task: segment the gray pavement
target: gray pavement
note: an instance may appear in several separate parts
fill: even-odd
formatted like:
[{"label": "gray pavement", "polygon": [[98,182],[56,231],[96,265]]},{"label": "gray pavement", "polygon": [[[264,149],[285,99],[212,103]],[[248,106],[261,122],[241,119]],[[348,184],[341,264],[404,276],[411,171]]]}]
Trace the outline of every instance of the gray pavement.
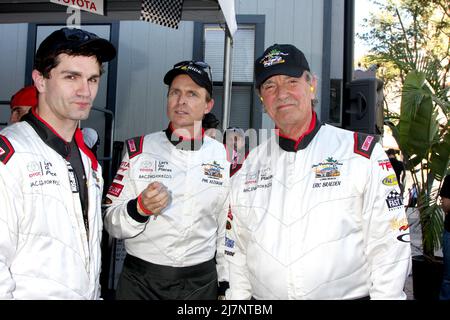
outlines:
[{"label": "gray pavement", "polygon": [[[407,208],[406,213],[408,221],[410,233],[411,249],[412,256],[418,255],[422,255],[422,235],[420,226],[420,222],[419,218],[418,213],[414,208]],[[414,300],[413,293],[413,285],[412,272],[408,277],[405,282],[404,292],[406,293],[408,300]],[[442,251],[440,250],[435,252],[435,256],[442,256]]]},{"label": "gray pavement", "polygon": [[[421,230],[419,221],[419,217],[417,211],[412,208],[406,208],[406,213],[408,221],[410,233],[411,248],[411,252],[412,256],[419,255],[422,253],[422,247]],[[405,292],[407,296],[407,300],[414,300],[413,293],[413,286],[412,271],[405,282],[404,292]]]},{"label": "gray pavement", "polygon": [[409,275],[405,282],[404,292],[405,292],[407,296],[407,300],[414,300],[413,291],[413,282],[412,275],[413,274]]}]

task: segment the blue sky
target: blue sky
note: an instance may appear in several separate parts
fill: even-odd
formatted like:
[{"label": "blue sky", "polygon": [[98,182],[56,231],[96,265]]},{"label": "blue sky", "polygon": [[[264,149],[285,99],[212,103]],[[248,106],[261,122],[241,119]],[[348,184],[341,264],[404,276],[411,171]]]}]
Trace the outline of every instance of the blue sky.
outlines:
[{"label": "blue sky", "polygon": [[[369,18],[369,14],[377,9],[377,6],[373,4],[374,0],[355,0],[355,40],[354,55],[354,59],[356,60],[368,52],[369,48],[360,39],[356,37],[356,33],[362,33],[365,29],[361,26],[364,18]],[[383,1],[379,0],[381,2]]]}]

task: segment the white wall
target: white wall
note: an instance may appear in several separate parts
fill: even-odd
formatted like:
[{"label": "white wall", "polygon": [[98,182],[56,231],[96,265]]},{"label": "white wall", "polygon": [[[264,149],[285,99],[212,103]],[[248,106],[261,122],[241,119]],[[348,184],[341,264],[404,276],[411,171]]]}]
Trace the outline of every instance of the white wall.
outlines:
[{"label": "white wall", "polygon": [[[26,46],[28,24],[0,24],[0,50],[0,101],[9,101],[12,95],[24,86],[25,76]],[[0,105],[0,123],[8,122],[10,111],[9,105]]]},{"label": "white wall", "polygon": [[344,44],[344,36],[343,38],[344,30],[344,0],[332,0],[332,19],[331,42],[331,50],[330,73],[330,78],[341,79],[343,78],[343,68],[344,52],[343,48]]},{"label": "white wall", "polygon": [[166,72],[171,69],[174,64],[180,61],[192,59],[193,43],[193,22],[181,22],[178,30],[171,29],[154,24],[141,21],[128,21],[120,23],[116,105],[116,132],[114,140],[122,140],[166,128],[168,121],[166,114],[166,99],[167,87],[163,82],[163,78]]},{"label": "white wall", "polygon": [[[173,64],[179,61],[192,58],[194,23],[182,21],[177,30],[141,21],[122,21],[120,24],[116,102],[116,128],[114,140],[121,140],[151,132],[164,129],[168,122],[165,111],[167,86],[163,84],[163,77]],[[292,43],[304,52],[312,70],[319,78],[318,88],[319,104],[316,108],[320,114],[323,29],[323,5],[325,0],[235,0],[236,14],[249,15],[265,15],[265,27],[264,44],[265,48],[275,43]],[[27,24],[0,24],[0,42],[9,44],[0,46],[0,77],[2,85],[0,89],[0,100],[8,100],[13,93],[24,84]],[[342,54],[343,0],[333,0],[332,27],[331,77],[338,77],[342,72]],[[262,128],[273,128],[273,122],[264,114]],[[257,52],[258,57],[263,52]]]}]

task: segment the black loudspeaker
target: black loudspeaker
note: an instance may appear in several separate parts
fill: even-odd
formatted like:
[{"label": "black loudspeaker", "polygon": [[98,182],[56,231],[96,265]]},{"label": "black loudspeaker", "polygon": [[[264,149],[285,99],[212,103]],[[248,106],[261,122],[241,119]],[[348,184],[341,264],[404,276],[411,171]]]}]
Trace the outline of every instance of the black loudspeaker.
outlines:
[{"label": "black loudspeaker", "polygon": [[383,109],[383,101],[384,97],[383,92],[383,81],[376,78],[365,78],[351,81],[348,85],[348,99],[347,103],[344,103],[344,118],[343,120],[344,128],[349,130],[378,135],[383,133],[384,118]]}]

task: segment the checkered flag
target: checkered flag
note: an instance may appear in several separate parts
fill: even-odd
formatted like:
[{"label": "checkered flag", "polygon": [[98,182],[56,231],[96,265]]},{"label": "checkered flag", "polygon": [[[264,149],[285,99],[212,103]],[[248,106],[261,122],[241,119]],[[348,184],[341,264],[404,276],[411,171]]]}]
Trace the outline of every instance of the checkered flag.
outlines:
[{"label": "checkered flag", "polygon": [[401,196],[396,190],[392,190],[387,197],[387,199],[393,200],[391,199],[397,199],[401,198]]},{"label": "checkered flag", "polygon": [[396,190],[392,190],[388,195],[386,198],[386,202],[389,209],[390,210],[394,209],[402,205],[403,205],[403,199],[401,195]]},{"label": "checkered flag", "polygon": [[184,0],[143,0],[142,4],[140,20],[151,22],[164,26],[173,28],[178,29],[178,25],[181,19],[182,9]]}]

